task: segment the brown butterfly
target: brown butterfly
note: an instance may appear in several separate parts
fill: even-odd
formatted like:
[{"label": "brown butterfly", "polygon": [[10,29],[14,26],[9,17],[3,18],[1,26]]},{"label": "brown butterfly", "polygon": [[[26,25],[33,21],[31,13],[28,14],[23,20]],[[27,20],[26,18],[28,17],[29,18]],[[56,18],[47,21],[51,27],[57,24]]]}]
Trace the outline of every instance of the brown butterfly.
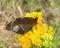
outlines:
[{"label": "brown butterfly", "polygon": [[6,29],[17,33],[22,35],[29,31],[33,26],[37,24],[37,18],[38,20],[37,16],[36,18],[25,17],[23,18],[17,18],[13,21],[11,21],[8,25],[7,23]]}]

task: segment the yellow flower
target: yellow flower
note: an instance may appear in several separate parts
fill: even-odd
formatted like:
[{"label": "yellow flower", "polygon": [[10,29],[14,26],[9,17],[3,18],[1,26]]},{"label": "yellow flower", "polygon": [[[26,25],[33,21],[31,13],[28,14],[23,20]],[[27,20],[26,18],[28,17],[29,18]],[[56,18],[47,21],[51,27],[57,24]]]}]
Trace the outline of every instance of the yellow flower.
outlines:
[{"label": "yellow flower", "polygon": [[53,31],[53,27],[51,26],[49,26],[48,30],[51,31]]},{"label": "yellow flower", "polygon": [[42,12],[38,12],[38,16],[43,16],[43,12],[41,11]]},{"label": "yellow flower", "polygon": [[33,18],[38,16],[38,12],[32,12],[31,15],[32,19]]},{"label": "yellow flower", "polygon": [[52,41],[53,39],[53,35],[46,33],[46,34],[42,36],[42,38],[43,40],[47,40]]},{"label": "yellow flower", "polygon": [[[40,46],[41,48],[41,45],[44,45],[44,47],[46,42],[44,42],[43,44],[43,40],[46,40],[52,41],[53,39],[53,34],[52,36],[53,32],[53,28],[51,26],[47,27],[47,24],[43,23],[42,18],[42,14],[43,16],[42,12],[33,12],[31,13],[26,13],[26,16],[24,17],[29,17],[33,18],[37,17],[38,18],[37,23],[37,24],[32,27],[32,30],[34,31],[29,30],[31,31],[29,31],[25,34],[21,36],[22,35],[16,35],[17,40],[19,41],[19,45],[23,47],[21,48],[27,48],[31,47],[31,43],[32,43],[37,46]],[[44,39],[42,40],[40,39]],[[47,42],[47,44],[48,44],[48,43]]]},{"label": "yellow flower", "polygon": [[30,13],[26,13],[25,17],[31,17],[31,14]]},{"label": "yellow flower", "polygon": [[19,36],[21,35],[16,35],[18,42],[19,40],[19,45],[23,47],[21,48],[27,47],[25,48],[29,48],[31,46],[31,42],[27,35]]},{"label": "yellow flower", "polygon": [[45,48],[49,48],[53,46],[53,43],[50,41],[45,40],[43,43],[43,46],[45,46]]},{"label": "yellow flower", "polygon": [[39,17],[37,18],[42,19],[42,12],[33,12],[31,13],[26,13],[25,17],[33,17],[31,18]]},{"label": "yellow flower", "polygon": [[51,26],[49,26],[48,31],[48,33],[53,35],[53,27]]},{"label": "yellow flower", "polygon": [[29,37],[32,43],[38,46],[41,46],[42,42],[39,37],[34,34],[33,34]]}]

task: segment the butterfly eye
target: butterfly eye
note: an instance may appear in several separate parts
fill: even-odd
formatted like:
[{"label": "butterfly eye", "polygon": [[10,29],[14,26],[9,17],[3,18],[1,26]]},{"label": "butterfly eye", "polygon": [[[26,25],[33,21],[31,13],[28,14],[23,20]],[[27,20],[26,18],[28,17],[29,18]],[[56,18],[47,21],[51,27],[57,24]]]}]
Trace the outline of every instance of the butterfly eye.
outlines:
[{"label": "butterfly eye", "polygon": [[36,18],[38,17],[34,18],[35,22],[38,18]]}]

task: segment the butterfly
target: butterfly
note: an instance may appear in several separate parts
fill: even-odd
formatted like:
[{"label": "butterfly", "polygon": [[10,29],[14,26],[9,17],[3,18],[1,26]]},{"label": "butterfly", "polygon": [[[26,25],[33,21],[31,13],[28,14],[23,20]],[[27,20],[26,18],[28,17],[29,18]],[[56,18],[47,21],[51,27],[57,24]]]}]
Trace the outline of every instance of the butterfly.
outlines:
[{"label": "butterfly", "polygon": [[38,17],[37,19],[37,17],[35,18],[28,17],[24,17],[22,18],[16,18],[16,19],[11,21],[11,22],[6,25],[6,29],[17,33],[22,35],[26,33],[30,30],[31,30],[33,26],[37,24]]}]

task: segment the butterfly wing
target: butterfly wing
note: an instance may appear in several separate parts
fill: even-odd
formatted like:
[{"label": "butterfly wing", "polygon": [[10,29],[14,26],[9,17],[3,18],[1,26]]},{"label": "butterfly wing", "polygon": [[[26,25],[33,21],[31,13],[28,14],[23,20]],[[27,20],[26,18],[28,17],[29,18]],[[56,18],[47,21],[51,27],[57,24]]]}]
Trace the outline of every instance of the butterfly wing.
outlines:
[{"label": "butterfly wing", "polygon": [[[28,24],[20,24],[20,28],[22,28],[23,34],[24,34],[30,30],[31,30],[34,25]],[[20,29],[20,31],[21,31],[21,30]],[[17,31],[17,33],[18,33],[18,32]]]},{"label": "butterfly wing", "polygon": [[[19,33],[19,34],[24,34],[29,31],[36,23],[38,21],[32,18],[27,18],[27,17],[24,18],[22,19],[21,18],[18,18],[12,23],[12,25],[11,25],[11,22],[9,23],[6,28],[7,30],[13,30],[13,32]],[[12,27],[11,27],[12,26]]]}]

